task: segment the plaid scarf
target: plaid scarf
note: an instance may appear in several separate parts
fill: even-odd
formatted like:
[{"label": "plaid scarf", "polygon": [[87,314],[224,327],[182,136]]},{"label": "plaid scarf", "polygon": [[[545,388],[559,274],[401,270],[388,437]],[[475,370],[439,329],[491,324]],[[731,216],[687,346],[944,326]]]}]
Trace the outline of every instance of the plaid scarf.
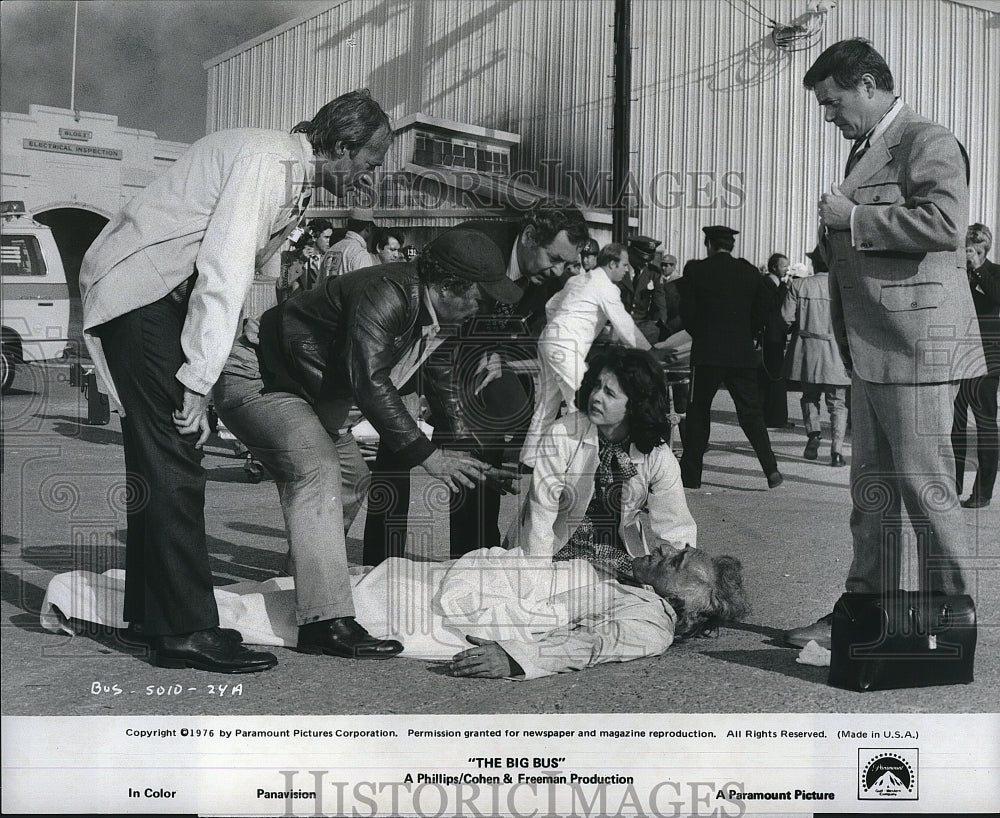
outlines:
[{"label": "plaid scarf", "polygon": [[[616,574],[632,572],[632,562],[618,534],[622,511],[622,495],[625,482],[639,473],[629,455],[629,442],[614,443],[600,439],[599,444],[599,462],[595,475],[595,492],[582,521],[565,546],[554,556],[553,560],[585,559],[598,569]],[[595,518],[601,523],[595,527]]]}]

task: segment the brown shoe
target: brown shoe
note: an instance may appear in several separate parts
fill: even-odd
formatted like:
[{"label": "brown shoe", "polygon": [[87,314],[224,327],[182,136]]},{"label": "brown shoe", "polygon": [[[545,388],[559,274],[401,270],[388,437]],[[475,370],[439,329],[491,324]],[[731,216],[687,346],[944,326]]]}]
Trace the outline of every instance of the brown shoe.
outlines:
[{"label": "brown shoe", "polygon": [[786,644],[798,648],[804,648],[808,642],[814,641],[822,647],[829,650],[832,642],[831,636],[833,613],[823,617],[813,624],[785,631],[784,640]]},{"label": "brown shoe", "polygon": [[831,453],[831,467],[842,467],[847,465],[846,461],[842,455],[837,452]]}]

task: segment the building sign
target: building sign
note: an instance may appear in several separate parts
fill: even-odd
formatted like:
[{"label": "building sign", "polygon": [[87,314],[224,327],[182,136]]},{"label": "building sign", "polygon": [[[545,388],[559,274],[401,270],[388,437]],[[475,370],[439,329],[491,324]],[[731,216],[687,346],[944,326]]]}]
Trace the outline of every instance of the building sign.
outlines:
[{"label": "building sign", "polygon": [[76,144],[69,144],[26,138],[22,140],[24,149],[88,156],[121,161],[124,153],[118,149]]},{"label": "building sign", "polygon": [[92,139],[93,135],[93,131],[68,128],[59,128],[59,137],[63,139],[67,139],[83,141],[88,141]]}]

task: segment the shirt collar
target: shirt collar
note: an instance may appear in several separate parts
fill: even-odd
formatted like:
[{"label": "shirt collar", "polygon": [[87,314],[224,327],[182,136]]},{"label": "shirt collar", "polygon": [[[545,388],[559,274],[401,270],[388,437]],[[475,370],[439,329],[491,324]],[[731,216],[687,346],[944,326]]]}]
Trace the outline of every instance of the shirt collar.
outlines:
[{"label": "shirt collar", "polygon": [[367,249],[367,245],[364,238],[359,234],[353,231],[347,231],[345,235],[345,239],[351,239],[362,245]]},{"label": "shirt collar", "polygon": [[882,116],[869,132],[865,136],[859,144],[865,144],[870,145],[873,139],[883,134],[894,120],[900,111],[903,105],[902,101],[900,97],[896,97],[892,105]]},{"label": "shirt collar", "polygon": [[517,258],[517,249],[522,236],[519,233],[512,250],[511,255],[507,269],[507,277],[512,281],[518,281],[523,277],[523,273],[521,272]]},{"label": "shirt collar", "polygon": [[421,298],[422,306],[430,320],[428,324],[422,324],[421,331],[423,336],[428,336],[432,337],[438,334],[440,330],[440,325],[427,287],[421,285]]}]

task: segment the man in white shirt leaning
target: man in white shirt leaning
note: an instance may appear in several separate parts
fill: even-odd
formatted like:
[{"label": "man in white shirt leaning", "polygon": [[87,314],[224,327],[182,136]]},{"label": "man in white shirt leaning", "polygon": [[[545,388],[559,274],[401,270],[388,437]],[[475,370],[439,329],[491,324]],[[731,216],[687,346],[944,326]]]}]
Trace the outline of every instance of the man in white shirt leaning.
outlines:
[{"label": "man in white shirt leaning", "polygon": [[150,644],[152,661],[159,666],[233,673],[267,670],[277,662],[272,654],[247,650],[238,632],[220,629],[204,526],[205,475],[200,448],[209,435],[207,415],[208,395],[224,365],[237,332],[240,312],[256,270],[278,249],[301,218],[314,185],[342,196],[382,163],[393,136],[388,117],[366,89],[342,95],[321,108],[313,119],[296,125],[290,134],[265,129],[236,129],[217,132],[197,141],[169,170],[129,201],[99,236],[84,259],[80,277],[86,344],[111,398],[122,407],[128,501],[125,613],[133,638]]}]

